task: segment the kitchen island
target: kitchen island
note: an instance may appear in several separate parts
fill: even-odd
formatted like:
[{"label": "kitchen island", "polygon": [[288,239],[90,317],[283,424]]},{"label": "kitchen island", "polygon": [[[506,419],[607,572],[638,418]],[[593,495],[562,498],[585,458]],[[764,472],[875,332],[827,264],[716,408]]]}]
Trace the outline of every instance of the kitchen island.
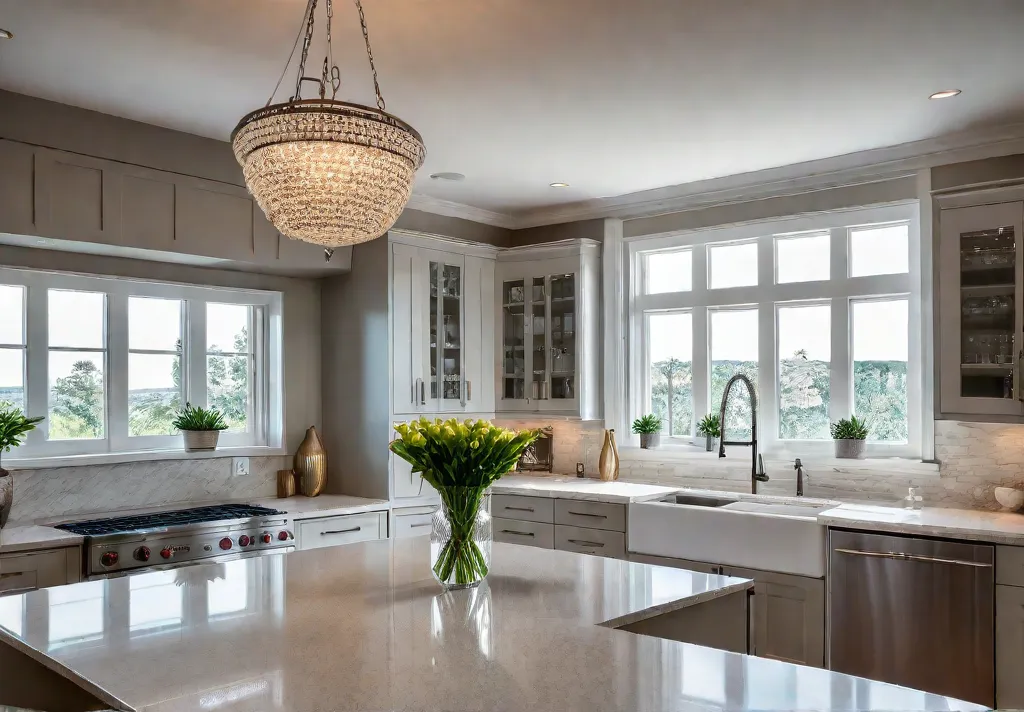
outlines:
[{"label": "kitchen island", "polygon": [[745,594],[750,581],[565,552],[495,544],[491,574],[481,588],[443,593],[429,573],[427,537],[417,537],[266,556],[90,582],[6,598],[6,610],[21,610],[21,616],[0,618],[0,696],[31,674],[48,675],[88,693],[90,707],[173,712],[201,709],[313,712],[343,710],[514,710],[853,709],[973,710],[982,708],[948,698],[820,670],[614,629],[656,624],[658,620]]}]

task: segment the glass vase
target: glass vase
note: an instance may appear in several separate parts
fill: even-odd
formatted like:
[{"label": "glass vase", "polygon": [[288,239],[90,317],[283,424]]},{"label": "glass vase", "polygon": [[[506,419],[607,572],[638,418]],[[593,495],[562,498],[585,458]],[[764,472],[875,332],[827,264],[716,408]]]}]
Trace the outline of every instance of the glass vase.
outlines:
[{"label": "glass vase", "polygon": [[431,535],[431,569],[434,576],[446,589],[470,588],[479,585],[489,571],[493,537],[490,510],[490,495],[480,488],[450,487],[439,491],[441,503],[433,513]]}]

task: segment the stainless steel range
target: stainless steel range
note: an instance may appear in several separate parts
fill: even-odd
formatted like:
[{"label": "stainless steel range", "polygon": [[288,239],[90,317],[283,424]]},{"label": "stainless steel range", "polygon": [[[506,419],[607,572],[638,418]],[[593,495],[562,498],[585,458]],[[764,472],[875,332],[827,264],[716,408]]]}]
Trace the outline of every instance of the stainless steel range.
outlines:
[{"label": "stainless steel range", "polygon": [[273,552],[294,551],[294,538],[287,515],[274,509],[242,504],[225,504],[128,516],[54,524],[56,528],[84,536],[83,569],[85,578],[92,579],[142,571],[164,569],[200,562],[221,561]]}]

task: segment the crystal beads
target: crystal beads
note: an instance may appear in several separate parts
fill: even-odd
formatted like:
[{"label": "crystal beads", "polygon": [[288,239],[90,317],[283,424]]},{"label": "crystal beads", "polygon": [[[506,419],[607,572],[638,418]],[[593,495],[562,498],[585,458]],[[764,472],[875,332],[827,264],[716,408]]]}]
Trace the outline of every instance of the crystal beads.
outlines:
[{"label": "crystal beads", "polygon": [[365,106],[324,99],[295,101],[268,106],[244,117],[231,135],[234,153],[242,168],[247,186],[273,225],[284,235],[328,247],[356,244],[380,237],[395,223],[409,199],[414,175],[425,159],[425,147],[418,133],[407,124],[385,112]]}]

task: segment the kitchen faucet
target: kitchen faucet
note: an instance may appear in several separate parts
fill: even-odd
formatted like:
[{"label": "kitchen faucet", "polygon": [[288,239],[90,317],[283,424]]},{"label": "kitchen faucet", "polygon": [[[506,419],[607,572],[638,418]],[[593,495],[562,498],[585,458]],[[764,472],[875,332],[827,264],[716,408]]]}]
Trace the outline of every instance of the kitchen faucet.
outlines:
[{"label": "kitchen faucet", "polygon": [[804,496],[804,476],[801,458],[795,458],[794,468],[796,471],[796,496],[800,497]]},{"label": "kitchen faucet", "polygon": [[[757,494],[757,482],[766,482],[770,479],[764,470],[763,459],[759,457],[757,449],[757,399],[754,387],[749,377],[743,374],[735,374],[730,378],[725,387],[722,399],[720,413],[720,435],[719,458],[726,457],[725,446],[748,446],[752,448],[751,493]],[[726,407],[732,387],[738,381],[744,383],[749,393],[751,406],[751,441],[726,441]]]}]

